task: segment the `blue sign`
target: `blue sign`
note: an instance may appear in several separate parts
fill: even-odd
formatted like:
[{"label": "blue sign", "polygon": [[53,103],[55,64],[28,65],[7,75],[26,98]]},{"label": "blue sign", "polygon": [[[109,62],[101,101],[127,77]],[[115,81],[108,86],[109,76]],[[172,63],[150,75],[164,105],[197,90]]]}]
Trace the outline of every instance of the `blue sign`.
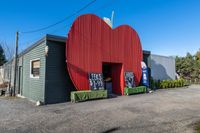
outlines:
[{"label": "blue sign", "polygon": [[147,87],[149,87],[149,79],[148,72],[148,68],[142,68],[142,84],[146,86]]}]

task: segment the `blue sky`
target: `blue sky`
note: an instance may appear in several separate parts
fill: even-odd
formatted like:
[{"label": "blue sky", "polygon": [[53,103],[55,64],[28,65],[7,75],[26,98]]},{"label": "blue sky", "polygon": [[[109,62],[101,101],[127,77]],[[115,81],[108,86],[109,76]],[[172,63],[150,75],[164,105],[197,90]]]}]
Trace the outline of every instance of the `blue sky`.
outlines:
[{"label": "blue sky", "polygon": [[[44,31],[31,34],[20,34],[19,49],[21,50],[27,47],[48,33],[51,34],[66,36],[72,23],[77,16],[87,13],[93,13],[101,17],[110,17],[113,9],[115,11],[114,22],[114,27],[124,24],[127,24],[133,27],[138,33],[140,37],[143,49],[148,50],[155,54],[165,55],[169,56],[174,55],[184,56],[187,52],[191,52],[193,55],[200,47],[200,0],[97,0],[96,2],[76,16],[50,29]],[[73,13],[91,1],[91,0],[17,0],[0,0],[0,41],[6,41],[10,46],[14,46],[15,40],[15,33],[17,30],[22,31],[28,31],[47,26],[60,20]]]}]

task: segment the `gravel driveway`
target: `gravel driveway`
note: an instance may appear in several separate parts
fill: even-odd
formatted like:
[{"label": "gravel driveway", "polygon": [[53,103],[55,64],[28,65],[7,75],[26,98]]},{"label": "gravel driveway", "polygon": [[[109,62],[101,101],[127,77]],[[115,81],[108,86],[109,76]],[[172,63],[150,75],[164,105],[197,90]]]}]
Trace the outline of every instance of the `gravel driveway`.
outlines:
[{"label": "gravel driveway", "polygon": [[189,132],[193,132],[193,124],[200,120],[200,86],[193,85],[188,88],[180,88],[165,90],[159,90],[151,94],[144,94],[128,96],[120,96],[116,98],[99,100],[77,103],[71,103],[69,102],[65,103],[41,106],[37,107],[32,103],[25,99],[16,98],[12,99],[4,98],[0,98],[0,132],[11,132],[15,133],[22,132],[48,132],[57,133],[61,132],[66,133],[96,133],[127,132],[146,133],[144,132],[151,133],[176,132],[180,133]]}]

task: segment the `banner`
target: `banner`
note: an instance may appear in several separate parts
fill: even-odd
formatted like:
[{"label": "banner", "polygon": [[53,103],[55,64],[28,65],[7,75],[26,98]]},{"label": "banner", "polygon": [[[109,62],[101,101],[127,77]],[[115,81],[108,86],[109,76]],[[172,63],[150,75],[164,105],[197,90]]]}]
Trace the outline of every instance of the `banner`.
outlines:
[{"label": "banner", "polygon": [[148,68],[144,62],[140,63],[143,65],[141,65],[142,69],[142,84],[146,86],[147,87],[149,87],[149,81]]}]

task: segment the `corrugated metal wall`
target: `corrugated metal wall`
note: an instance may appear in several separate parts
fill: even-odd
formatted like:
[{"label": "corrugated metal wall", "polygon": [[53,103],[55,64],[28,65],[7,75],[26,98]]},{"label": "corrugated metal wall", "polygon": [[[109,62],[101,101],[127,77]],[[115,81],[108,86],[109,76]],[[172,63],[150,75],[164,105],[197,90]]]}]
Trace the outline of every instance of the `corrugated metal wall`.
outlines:
[{"label": "corrugated metal wall", "polygon": [[169,57],[157,55],[151,55],[151,76],[152,76],[154,80],[162,80],[171,79],[175,79],[175,59],[173,57]]},{"label": "corrugated metal wall", "polygon": [[[68,68],[70,76],[75,86],[79,90],[88,90],[89,89],[88,73],[92,72],[97,73],[102,73],[102,62],[115,63],[122,63],[124,71],[130,71],[134,72],[135,76],[135,80],[136,84],[139,84],[141,76],[142,46],[141,48],[140,40],[135,30],[133,30],[130,26],[126,25],[120,26],[114,29],[112,29],[100,18],[95,15],[87,14],[88,15],[83,15],[77,18],[73,24],[70,31],[68,35],[66,51],[66,55]],[[120,89],[123,89],[122,85]],[[123,80],[125,79],[120,79]]]},{"label": "corrugated metal wall", "polygon": [[48,51],[48,55],[46,58],[46,67],[45,92],[45,101],[48,105],[48,103],[53,103],[64,102],[68,100],[70,100],[70,93],[74,88],[74,87],[69,76],[68,72],[66,71],[67,67],[65,61],[65,42],[61,42],[49,41],[48,39],[47,44],[49,50]]}]

